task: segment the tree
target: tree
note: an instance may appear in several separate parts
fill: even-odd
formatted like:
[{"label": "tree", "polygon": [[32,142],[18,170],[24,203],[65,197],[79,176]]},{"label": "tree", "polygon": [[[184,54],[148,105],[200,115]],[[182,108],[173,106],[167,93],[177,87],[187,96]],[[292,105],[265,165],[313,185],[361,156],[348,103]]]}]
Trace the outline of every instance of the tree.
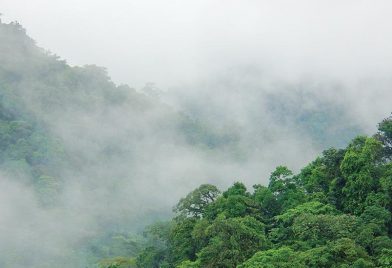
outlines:
[{"label": "tree", "polygon": [[171,227],[170,223],[166,222],[157,222],[147,227],[144,233],[147,241],[147,245],[136,258],[137,267],[142,267],[157,268],[164,267],[168,254],[168,249],[167,244],[169,237]]},{"label": "tree", "polygon": [[284,166],[279,166],[274,170],[276,171],[272,172],[270,177],[269,184],[268,188],[275,194],[278,195],[282,193],[292,181],[293,176],[293,172],[286,167]]},{"label": "tree", "polygon": [[369,194],[377,190],[379,186],[379,179],[380,175],[379,163],[381,155],[381,143],[373,138],[361,137],[357,137],[349,146],[341,163],[340,168],[345,180],[345,184],[342,189],[342,196],[344,208],[345,211],[350,213],[361,214],[365,208],[365,202]]},{"label": "tree", "polygon": [[220,191],[213,185],[208,184],[204,184],[199,187],[190,193],[184,198],[182,198],[174,209],[174,211],[185,217],[194,217],[198,218],[202,216],[205,210],[209,204],[216,200],[220,193]]},{"label": "tree", "polygon": [[240,195],[244,196],[248,196],[247,189],[245,185],[243,183],[239,182],[236,182],[232,185],[234,186],[229,187],[223,194],[223,195],[226,199],[227,197],[235,195],[235,196]]},{"label": "tree", "polygon": [[[384,171],[382,176],[380,180],[381,194],[382,192],[386,200],[386,205],[384,207],[388,209],[390,214],[392,213],[392,163],[388,163],[388,164],[384,166]],[[389,231],[389,234],[392,235],[392,222],[390,222],[388,227]]]},{"label": "tree", "polygon": [[248,192],[244,184],[236,182],[215,201],[208,206],[205,211],[205,216],[211,220],[215,219],[219,215],[223,215],[227,218],[243,217],[249,215],[257,218],[261,218],[260,211],[260,206],[252,197]]},{"label": "tree", "polygon": [[296,183],[295,179],[291,170],[284,166],[278,166],[275,171],[271,174],[269,183],[268,187],[273,193],[276,197],[283,211],[290,208],[294,207],[299,204],[305,202],[305,195],[303,191]]},{"label": "tree", "polygon": [[285,213],[275,216],[275,221],[272,228],[269,233],[269,238],[271,242],[277,245],[286,245],[295,243],[295,238],[294,234],[293,225],[295,223],[296,219],[304,215],[318,215],[327,214],[335,215],[338,211],[330,205],[326,205],[316,201],[312,201],[299,205],[294,208],[288,209]]},{"label": "tree", "polygon": [[137,268],[138,267],[158,268],[162,267],[162,262],[164,262],[166,254],[166,252],[164,249],[160,249],[152,246],[146,248],[140,253],[136,259]]},{"label": "tree", "polygon": [[198,260],[200,261],[201,267],[210,268],[228,268],[235,267],[253,255],[255,252],[264,248],[266,244],[266,239],[264,233],[264,226],[262,223],[251,217],[248,216],[243,218],[231,218],[227,219],[223,217],[219,217],[206,229],[206,234],[209,238],[208,244],[198,254]]},{"label": "tree", "polygon": [[270,189],[264,186],[259,185],[255,185],[254,187],[255,191],[254,192],[253,197],[256,203],[260,205],[261,212],[264,217],[263,217],[266,221],[266,219],[270,219],[280,213],[281,207],[275,196]]},{"label": "tree", "polygon": [[185,260],[196,260],[196,252],[198,251],[197,244],[201,242],[193,238],[193,234],[195,226],[198,222],[195,218],[186,218],[182,220],[175,222],[173,228],[171,229],[168,241],[169,247],[169,256],[170,262],[176,265],[180,263]]},{"label": "tree", "polygon": [[105,259],[99,262],[99,268],[137,268],[136,261],[136,260],[132,258],[116,257],[117,258]]},{"label": "tree", "polygon": [[392,154],[392,114],[391,116],[385,119],[380,123],[379,122],[378,128],[379,132],[375,135],[376,138],[382,142],[384,150],[384,157],[387,159],[391,160]]},{"label": "tree", "polygon": [[[280,166],[271,174],[269,186],[255,185],[253,193],[249,193],[243,183],[236,182],[220,195],[214,187],[203,185],[181,200],[177,208],[181,216],[174,219],[174,226],[168,240],[169,254],[160,255],[158,250],[147,251],[145,259],[154,261],[158,259],[160,267],[201,268],[230,268],[234,267],[245,268],[303,267],[316,268],[359,268],[390,267],[392,244],[391,234],[392,182],[392,164],[383,157],[383,145],[378,139],[365,137],[356,137],[345,150],[329,149],[295,176],[287,167]],[[214,194],[213,198],[205,197],[211,190]]]},{"label": "tree", "polygon": [[200,263],[199,261],[191,262],[193,261],[185,260],[187,261],[183,261],[180,265],[176,266],[176,268],[201,268]]},{"label": "tree", "polygon": [[351,265],[351,267],[361,267],[365,268],[369,267],[374,267],[370,260],[370,258],[364,249],[358,245],[352,240],[347,238],[344,238],[328,243],[327,247],[332,257],[333,263],[332,267],[342,267],[342,265]]},{"label": "tree", "polygon": [[322,245],[329,241],[333,241],[342,238],[349,238],[354,239],[358,224],[358,220],[355,216],[345,215],[326,215],[302,214],[295,219],[292,227],[294,239],[303,241],[306,247],[314,247]]},{"label": "tree", "polygon": [[329,194],[331,182],[335,179],[341,177],[340,164],[344,156],[344,150],[339,150],[332,148],[324,151],[322,157],[318,157],[317,159],[301,170],[301,172],[297,178],[299,185],[303,186],[307,193],[316,193],[320,192],[325,194],[325,196]]},{"label": "tree", "polygon": [[242,264],[237,267],[240,268],[273,268],[277,267],[282,268],[290,268],[294,267],[299,268],[307,268],[302,262],[300,258],[298,253],[288,247],[282,247],[278,249],[272,249],[265,251],[261,251],[257,252],[254,256]]},{"label": "tree", "polygon": [[384,249],[381,254],[379,258],[378,259],[378,264],[381,265],[379,266],[384,268],[391,267],[392,265],[392,249]]}]

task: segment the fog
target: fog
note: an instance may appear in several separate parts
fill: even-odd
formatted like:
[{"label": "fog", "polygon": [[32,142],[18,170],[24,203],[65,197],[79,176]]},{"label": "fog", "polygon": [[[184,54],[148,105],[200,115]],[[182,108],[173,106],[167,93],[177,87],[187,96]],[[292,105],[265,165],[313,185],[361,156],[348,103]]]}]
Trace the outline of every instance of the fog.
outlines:
[{"label": "fog", "polygon": [[[390,114],[392,94],[392,4],[388,1],[230,1],[135,1],[115,0],[111,1],[1,0],[0,7],[3,21],[19,21],[39,46],[58,55],[73,67],[94,64],[106,67],[114,83],[98,81],[96,91],[93,82],[79,85],[74,92],[45,83],[40,84],[29,78],[16,86],[16,94],[29,113],[41,120],[53,137],[60,140],[69,159],[58,170],[62,188],[57,197],[58,206],[43,208],[37,199],[34,187],[18,180],[5,172],[0,176],[0,251],[8,253],[0,257],[0,264],[16,267],[50,267],[55,263],[60,267],[82,267],[87,264],[79,250],[89,240],[106,232],[134,232],[156,219],[167,219],[178,199],[202,183],[213,183],[222,189],[241,179],[249,187],[256,183],[267,184],[269,175],[277,165],[286,165],[296,172],[329,146],[344,147],[354,135],[375,133],[378,122]],[[189,142],[181,127],[182,114],[205,126],[207,134],[214,133],[221,139],[228,139],[226,143],[210,146],[205,142]],[[12,58],[1,67],[12,70],[35,65],[6,51]],[[112,87],[123,94],[120,102],[107,102],[105,89]],[[315,115],[321,115],[308,124],[301,122]]]},{"label": "fog", "polygon": [[[34,1],[18,0],[2,0],[1,11],[6,22],[16,20],[27,27],[28,32],[41,46],[59,55],[73,65],[96,64],[107,68],[112,79],[117,83],[125,83],[137,89],[152,81],[160,90],[166,91],[172,88],[183,89],[187,95],[190,91],[183,84],[192,86],[198,83],[208,83],[217,77],[222,78],[225,74],[233,77],[233,67],[256,68],[269,79],[280,81],[297,82],[310,79],[319,83],[340,83],[348,95],[348,99],[361,96],[360,101],[353,101],[353,110],[362,117],[370,117],[366,123],[368,129],[387,112],[378,106],[376,111],[367,111],[366,107],[374,91],[389,92],[390,74],[392,67],[392,32],[390,28],[392,4],[388,1],[330,1],[326,2],[305,0],[293,1],[214,1],[131,1],[119,0],[98,2],[89,0],[80,1],[38,0]],[[258,80],[258,76],[250,78]]]},{"label": "fog", "polygon": [[207,78],[234,66],[243,65],[255,65],[276,76],[288,79],[300,79],[304,76],[315,76],[319,79],[337,79],[347,81],[355,81],[360,77],[379,77],[388,76],[392,63],[391,5],[390,1],[327,1],[272,1],[198,1],[136,1],[116,0],[110,1],[72,0],[68,1],[52,0],[1,0],[1,8],[5,20],[17,20],[23,25],[28,26],[28,33],[42,46],[61,56],[69,62],[76,65],[93,64],[107,67],[114,81],[141,88],[146,82],[153,82],[163,89],[186,82]]}]

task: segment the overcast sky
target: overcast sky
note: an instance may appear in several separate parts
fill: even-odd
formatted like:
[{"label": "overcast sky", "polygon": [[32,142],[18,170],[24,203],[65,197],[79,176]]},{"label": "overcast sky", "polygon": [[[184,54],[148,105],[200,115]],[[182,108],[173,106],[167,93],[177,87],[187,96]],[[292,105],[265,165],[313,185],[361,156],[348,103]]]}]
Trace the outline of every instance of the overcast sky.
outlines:
[{"label": "overcast sky", "polygon": [[186,0],[145,0],[141,1],[127,0],[96,1],[90,0],[0,0],[0,10],[5,21],[18,20],[39,45],[59,55],[71,64],[95,64],[107,67],[115,82],[120,83],[127,83],[135,87],[141,87],[147,82],[154,82],[162,89],[202,79],[230,68],[234,65],[255,65],[280,78],[295,79],[310,75],[327,79],[331,78],[348,81],[366,77],[388,76],[392,66],[392,1],[373,1],[329,1],[299,0],[295,1],[207,0],[190,1]]}]

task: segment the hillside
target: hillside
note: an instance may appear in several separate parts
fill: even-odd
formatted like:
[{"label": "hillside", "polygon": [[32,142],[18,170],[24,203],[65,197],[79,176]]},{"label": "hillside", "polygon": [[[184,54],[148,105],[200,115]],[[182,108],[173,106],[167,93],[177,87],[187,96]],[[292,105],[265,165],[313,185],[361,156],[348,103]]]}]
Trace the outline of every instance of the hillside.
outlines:
[{"label": "hillside", "polygon": [[[321,150],[334,145],[340,148],[361,131],[362,126],[350,120],[349,107],[326,100],[321,95],[308,93],[313,89],[308,85],[278,85],[275,93],[252,88],[247,96],[237,101],[247,109],[235,107],[221,91],[227,85],[228,92],[244,85],[239,83],[234,86],[218,82],[214,98],[207,94],[211,88],[201,89],[198,96],[182,95],[175,90],[165,92],[159,97],[148,86],[142,89],[134,89],[127,85],[115,85],[105,68],[93,65],[72,66],[58,56],[39,47],[18,22],[4,23],[0,22],[0,226],[0,241],[0,267],[97,267],[125,267],[135,265],[142,267],[219,267],[217,263],[227,261],[224,267],[233,267],[238,264],[251,265],[267,254],[303,255],[337,241],[320,238],[320,244],[292,236],[290,223],[277,221],[295,208],[319,215],[318,209],[331,211],[315,221],[347,220],[345,214],[353,214],[353,221],[367,228],[381,244],[376,250],[348,235],[343,242],[359,250],[363,262],[378,264],[388,250],[391,223],[375,222],[379,229],[372,229],[360,220],[367,206],[377,206],[370,213],[379,213],[382,218],[391,202],[384,195],[388,189],[390,166],[385,155],[374,155],[366,150],[390,149],[389,120],[376,138],[357,138],[345,149],[331,149],[295,176],[286,168],[278,168],[276,185],[266,187],[268,174],[274,166],[285,163],[298,169]],[[238,228],[251,240],[238,248],[229,248],[230,259],[217,253],[225,254],[227,234],[218,232],[226,227],[232,231]],[[364,163],[348,163],[344,172],[339,166],[346,154],[361,152],[367,170],[359,168]],[[358,185],[354,183],[357,176],[374,176],[375,181],[358,200]],[[171,208],[183,194],[201,184],[201,188],[180,202],[173,222],[161,223],[174,215]],[[211,198],[196,211],[188,211],[206,189]],[[341,178],[352,182],[353,196],[349,195]],[[226,187],[239,179],[244,179],[221,194],[217,189]],[[245,185],[258,183],[253,192],[247,191]],[[160,222],[150,227],[142,234],[144,227],[156,221]],[[261,249],[261,254],[250,257]],[[360,229],[353,229],[356,236]],[[233,244],[241,244],[233,238]],[[302,265],[305,259],[297,260]]]},{"label": "hillside", "polygon": [[147,228],[145,234],[151,243],[135,259],[121,258],[101,261],[101,267],[175,267],[179,268],[212,267],[264,268],[283,267],[392,267],[392,165],[391,161],[392,127],[392,117],[380,122],[379,131],[374,137],[358,136],[344,149],[328,149],[319,157],[295,174],[285,166],[279,166],[271,174],[268,186],[254,185],[252,191],[248,191],[243,183],[237,182],[221,193],[215,185],[204,184],[191,192],[179,201],[175,208],[176,215],[170,222],[159,222]]}]

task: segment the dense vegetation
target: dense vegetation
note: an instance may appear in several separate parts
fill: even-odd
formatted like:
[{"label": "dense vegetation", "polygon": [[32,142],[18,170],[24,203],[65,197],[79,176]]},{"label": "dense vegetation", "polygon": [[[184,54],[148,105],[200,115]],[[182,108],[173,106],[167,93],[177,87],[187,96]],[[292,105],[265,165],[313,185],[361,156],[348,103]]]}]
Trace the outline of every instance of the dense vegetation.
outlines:
[{"label": "dense vegetation", "polygon": [[[61,190],[61,184],[65,176],[84,176],[88,167],[85,162],[95,162],[98,166],[105,162],[114,162],[111,158],[129,156],[131,149],[135,150],[134,142],[149,131],[155,131],[157,136],[170,142],[182,142],[194,148],[214,149],[235,143],[239,139],[234,131],[215,129],[205,123],[195,120],[184,114],[175,111],[154,98],[138,92],[126,85],[116,86],[110,79],[105,69],[94,65],[79,67],[72,67],[55,55],[37,46],[35,41],[28,36],[24,28],[18,22],[4,23],[0,21],[0,168],[2,172],[28,184],[34,185],[41,194],[43,203],[52,204],[56,192]],[[98,151],[92,156],[85,146],[87,140],[93,144]],[[112,136],[107,137],[99,132],[104,128],[113,130]],[[96,122],[97,125],[83,126],[87,121]],[[125,133],[117,133],[115,128],[123,128]],[[76,139],[81,143],[75,147]],[[114,138],[123,142],[115,143]],[[125,118],[119,119],[118,113]],[[72,174],[65,174],[72,170]],[[63,134],[68,131],[72,133]]]},{"label": "dense vegetation", "polygon": [[176,216],[172,221],[156,223],[146,229],[145,235],[151,243],[134,259],[120,258],[101,262],[102,267],[176,267],[180,268],[211,267],[265,268],[282,267],[392,267],[392,152],[392,116],[379,123],[379,132],[373,137],[360,136],[352,140],[346,149],[329,149],[295,175],[287,167],[279,166],[271,175],[268,186],[255,185],[250,193],[242,182],[237,182],[222,193],[213,185],[203,184],[178,202],[175,208]]},{"label": "dense vegetation", "polygon": [[[101,189],[106,189],[105,183],[112,185],[129,183],[137,177],[127,170],[134,170],[137,165],[135,158],[143,145],[143,137],[150,137],[152,132],[157,140],[186,147],[190,146],[196,150],[207,150],[218,149],[235,143],[238,138],[233,131],[222,131],[211,127],[184,114],[175,111],[155,98],[139,92],[125,85],[116,86],[110,79],[105,69],[94,65],[79,67],[72,67],[55,55],[37,46],[35,41],[28,36],[25,29],[18,22],[4,23],[0,22],[0,179],[7,178],[33,191],[34,199],[45,212],[56,213],[65,212],[69,203],[63,195],[67,184],[76,183],[91,195],[101,182]],[[67,267],[75,261],[78,265],[95,263],[99,259],[124,253],[131,254],[144,244],[143,239],[129,233],[143,224],[134,219],[130,220],[116,221],[109,216],[104,220],[100,212],[95,215],[89,210],[85,216],[96,217],[95,223],[105,230],[97,236],[87,238],[71,237],[80,240],[77,253],[61,252],[60,256],[68,261]],[[0,259],[0,267],[16,267],[19,261],[29,266],[37,263],[36,257],[26,254],[18,258],[12,256],[18,249],[7,247],[11,251]],[[58,259],[48,261],[38,260],[38,267],[58,265]],[[143,211],[143,221],[161,216],[155,210],[148,214]],[[98,198],[113,201],[113,197],[90,196],[95,203]],[[126,174],[122,173],[121,162],[127,165]],[[112,167],[103,172],[98,169],[106,165]],[[77,186],[67,190],[72,194]],[[132,231],[123,226],[133,226]],[[74,257],[71,261],[68,254]],[[71,202],[79,202],[77,198]],[[117,189],[117,196],[121,195]]]},{"label": "dense vegetation", "polygon": [[[12,247],[0,257],[0,267],[69,267],[76,263],[75,267],[118,267],[289,267],[390,267],[392,263],[391,220],[392,196],[392,121],[390,117],[380,124],[378,133],[373,137],[358,137],[345,149],[329,149],[295,176],[288,168],[281,166],[272,173],[269,186],[255,185],[251,192],[239,181],[222,193],[213,185],[203,184],[181,200],[175,208],[176,217],[168,222],[159,222],[148,227],[142,235],[135,235],[136,226],[156,218],[167,218],[167,210],[157,216],[162,205],[144,214],[142,223],[127,215],[138,210],[138,202],[128,197],[139,193],[135,181],[144,181],[144,175],[155,177],[137,170],[163,159],[151,155],[164,152],[163,158],[169,157],[172,149],[187,151],[226,163],[244,163],[247,153],[242,144],[256,147],[274,139],[273,134],[268,133],[258,139],[258,145],[245,139],[250,136],[258,136],[253,132],[243,136],[237,127],[218,127],[204,118],[179,112],[155,98],[124,85],[117,86],[111,81],[104,68],[94,66],[72,67],[56,56],[36,46],[19,23],[0,23],[0,174],[32,190],[42,214],[45,234],[58,234],[62,223],[69,210],[95,202],[104,209],[86,206],[83,211],[87,223],[76,228],[89,229],[92,221],[99,235],[86,232],[69,240],[68,233],[59,234],[64,245],[48,257],[40,251],[35,252],[28,247],[24,237],[15,236],[9,241],[2,241],[2,246],[17,239],[23,242],[18,250]],[[315,105],[319,111],[299,109],[302,97],[291,105],[279,96],[271,96],[267,105],[275,120],[285,124],[289,121],[301,129],[300,134],[310,135],[317,144],[340,144],[357,132],[356,126],[349,125],[331,132],[339,134],[332,137],[324,131],[345,113],[340,110],[332,114],[336,107],[327,105]],[[68,201],[61,193],[71,194],[81,188],[82,196]],[[143,203],[156,201],[142,192]],[[168,162],[154,166],[166,171]],[[46,225],[53,213],[57,220]],[[160,151],[155,148],[159,146],[170,148]]]}]

